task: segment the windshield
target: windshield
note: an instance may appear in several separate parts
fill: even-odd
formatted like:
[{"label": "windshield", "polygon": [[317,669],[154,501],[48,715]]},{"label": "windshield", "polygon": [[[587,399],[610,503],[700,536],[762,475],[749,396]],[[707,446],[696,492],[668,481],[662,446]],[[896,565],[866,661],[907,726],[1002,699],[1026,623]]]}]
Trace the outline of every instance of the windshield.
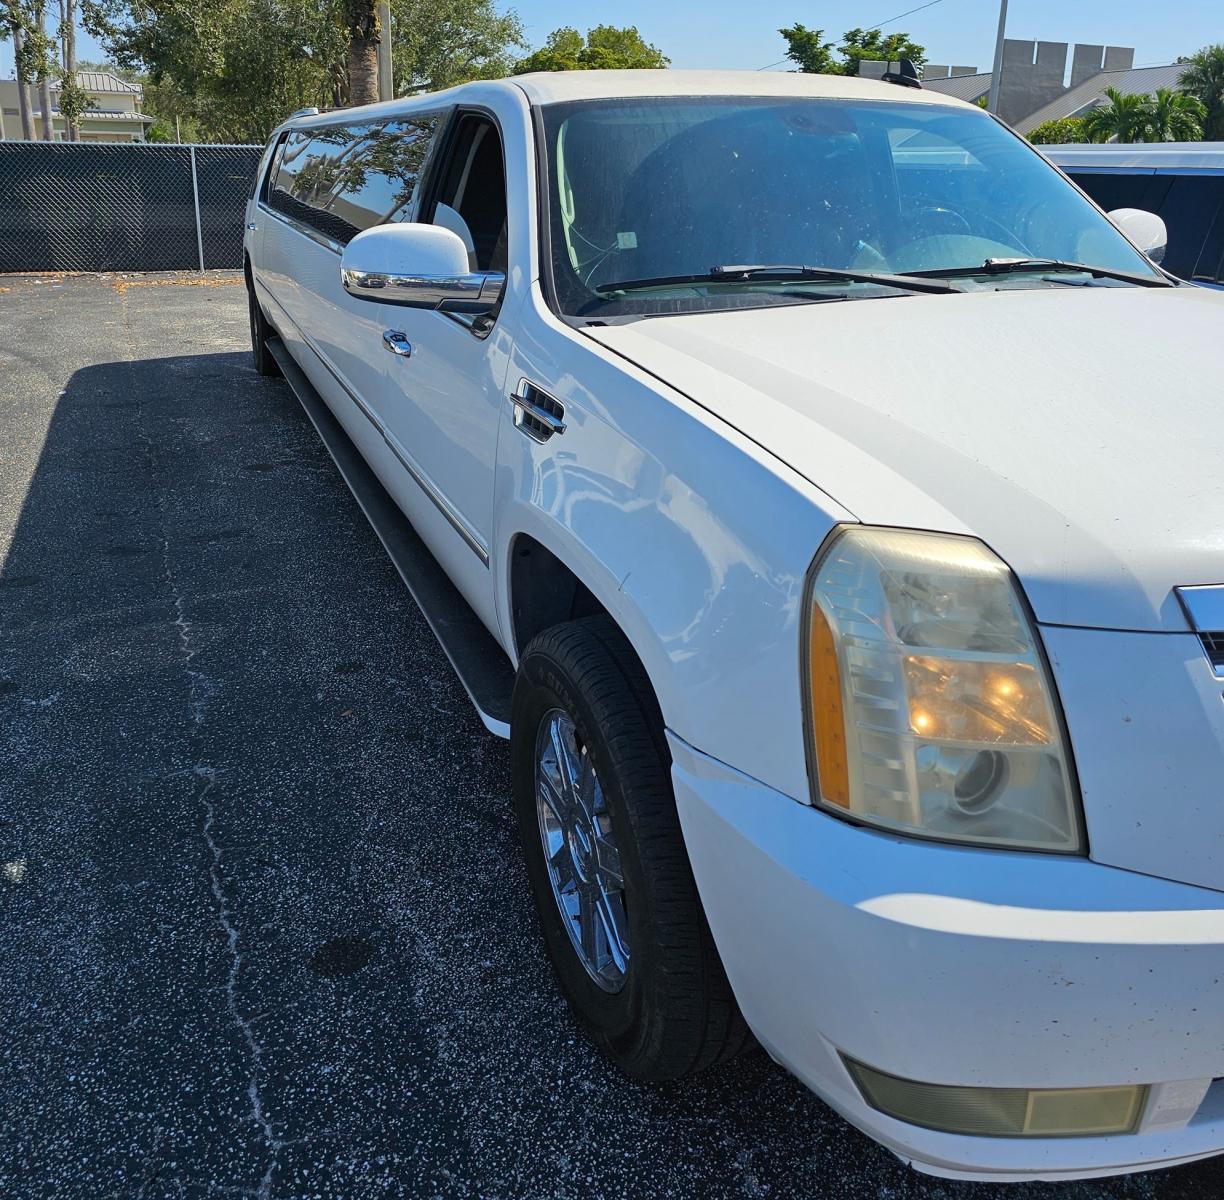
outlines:
[{"label": "windshield", "polygon": [[[1025,143],[981,111],[922,103],[698,97],[556,104],[543,108],[553,286],[562,313],[590,318],[906,294],[885,282],[783,278],[693,279],[722,264],[801,265],[875,274],[899,274],[981,266],[989,259],[1055,259],[1155,277],[1149,264],[1080,193]],[[998,278],[982,276],[982,287],[1063,287],[1084,277],[1044,275],[1037,267]]]}]

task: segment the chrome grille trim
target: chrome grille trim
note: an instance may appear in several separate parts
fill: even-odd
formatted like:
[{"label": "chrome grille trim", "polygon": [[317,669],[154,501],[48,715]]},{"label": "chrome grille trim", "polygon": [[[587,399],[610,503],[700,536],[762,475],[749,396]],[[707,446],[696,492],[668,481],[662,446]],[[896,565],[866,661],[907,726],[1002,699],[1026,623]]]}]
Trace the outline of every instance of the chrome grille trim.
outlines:
[{"label": "chrome grille trim", "polygon": [[1180,586],[1174,589],[1189,624],[1198,635],[1200,642],[1216,676],[1224,679],[1224,585]]}]

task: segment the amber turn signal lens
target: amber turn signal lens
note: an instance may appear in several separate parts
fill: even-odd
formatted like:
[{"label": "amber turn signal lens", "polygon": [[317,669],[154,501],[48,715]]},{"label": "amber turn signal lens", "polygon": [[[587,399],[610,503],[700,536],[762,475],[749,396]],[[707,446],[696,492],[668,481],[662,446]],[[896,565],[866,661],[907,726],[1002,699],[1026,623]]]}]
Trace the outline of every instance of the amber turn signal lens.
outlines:
[{"label": "amber turn signal lens", "polygon": [[833,633],[826,617],[818,606],[812,606],[809,645],[809,682],[811,693],[812,733],[815,745],[818,784],[822,798],[828,804],[846,809],[850,808],[850,791],[846,747],[846,733],[837,650]]}]

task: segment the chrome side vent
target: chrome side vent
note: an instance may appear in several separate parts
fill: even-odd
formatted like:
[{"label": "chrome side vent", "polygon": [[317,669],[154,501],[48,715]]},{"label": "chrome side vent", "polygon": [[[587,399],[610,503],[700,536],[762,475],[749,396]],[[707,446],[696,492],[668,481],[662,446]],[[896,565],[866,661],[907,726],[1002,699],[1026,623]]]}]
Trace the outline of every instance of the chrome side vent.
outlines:
[{"label": "chrome side vent", "polygon": [[1217,677],[1224,678],[1224,585],[1176,587],[1175,591],[1190,625],[1198,635],[1204,651]]},{"label": "chrome side vent", "polygon": [[514,408],[514,424],[525,434],[541,444],[565,432],[563,404],[523,378],[511,397]]}]

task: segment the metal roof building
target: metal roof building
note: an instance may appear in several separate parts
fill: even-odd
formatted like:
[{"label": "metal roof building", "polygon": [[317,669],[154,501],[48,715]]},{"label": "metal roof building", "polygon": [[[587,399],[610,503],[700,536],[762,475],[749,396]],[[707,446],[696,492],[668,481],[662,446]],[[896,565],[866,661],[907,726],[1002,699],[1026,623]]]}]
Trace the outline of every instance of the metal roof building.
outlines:
[{"label": "metal roof building", "polygon": [[1079,116],[1105,102],[1105,88],[1112,87],[1124,94],[1153,94],[1160,88],[1176,89],[1187,64],[1164,65],[1102,72],[1072,88],[1015,124],[1019,132],[1028,133],[1037,126],[1047,121]]},{"label": "metal roof building", "polygon": [[975,103],[989,92],[992,78],[992,72],[977,73],[929,79],[924,71],[923,82],[923,90],[932,90],[971,103]]},{"label": "metal roof building", "polygon": [[[1016,95],[1011,98],[1012,110],[1001,107],[1000,112],[1023,134],[1040,125],[1069,116],[1079,116],[1105,102],[1105,87],[1114,87],[1127,96],[1152,96],[1159,87],[1176,88],[1186,67],[1183,61],[1161,66],[1131,66],[1129,60],[1135,51],[1112,47],[1078,47],[1071,68],[1071,86],[1065,88],[1066,44],[1051,42],[1025,43],[1008,41],[1012,56],[1005,61],[1004,84],[1016,83],[1016,74],[1031,75],[1036,84],[1032,91],[1028,110],[1015,111]],[[922,88],[974,104],[990,93],[991,71],[967,73],[936,66],[923,73]],[[1023,94],[1023,87],[1011,90]]]}]

